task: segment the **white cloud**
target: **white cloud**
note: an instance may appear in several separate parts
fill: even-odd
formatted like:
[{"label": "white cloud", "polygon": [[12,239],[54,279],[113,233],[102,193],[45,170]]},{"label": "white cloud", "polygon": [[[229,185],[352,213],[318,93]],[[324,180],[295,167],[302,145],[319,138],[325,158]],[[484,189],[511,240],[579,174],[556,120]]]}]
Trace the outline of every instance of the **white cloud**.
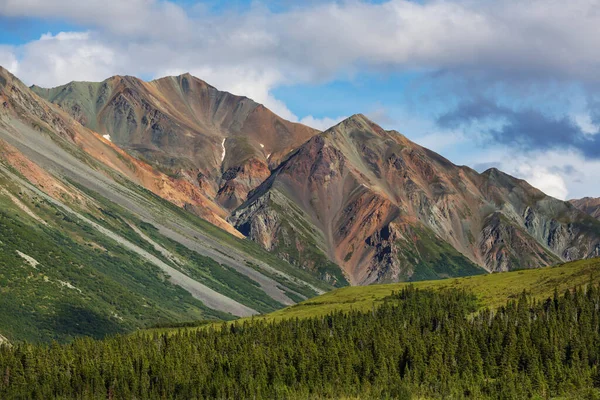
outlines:
[{"label": "white cloud", "polygon": [[40,39],[26,44],[20,50],[22,54],[21,59],[10,70],[26,83],[50,87],[76,80],[103,80],[112,75],[119,70],[118,57],[114,50],[94,39],[89,32],[62,32],[55,35],[49,33],[42,35]]},{"label": "white cloud", "polygon": [[530,164],[524,164],[516,168],[517,176],[525,180],[533,186],[539,189],[543,192],[558,199],[565,200],[569,192],[564,178],[557,173],[550,172],[547,168],[538,166],[533,166]]},{"label": "white cloud", "polygon": [[18,74],[18,62],[16,57],[14,53],[14,49],[9,46],[4,46],[0,45],[0,66],[2,66],[14,74]]},{"label": "white cloud", "polygon": [[[278,83],[289,82],[318,81],[366,67],[377,69],[414,69],[465,70],[495,75],[499,80],[508,75],[534,78],[547,76],[598,81],[600,34],[600,13],[596,12],[597,0],[574,0],[567,2],[540,0],[523,1],[509,0],[493,2],[454,1],[430,1],[421,3],[405,0],[391,0],[382,4],[357,1],[318,3],[274,14],[259,3],[244,12],[233,11],[223,14],[193,13],[171,2],[155,0],[0,0],[0,15],[65,19],[92,27],[97,32],[96,38],[125,58],[123,64],[129,73],[179,69],[188,70],[208,68],[218,71],[222,68],[243,68],[259,75],[266,71],[278,71]],[[273,88],[265,85],[267,92]]]},{"label": "white cloud", "polygon": [[333,126],[336,125],[347,117],[342,117],[344,116],[333,118],[326,117],[322,118],[316,118],[311,115],[302,118],[299,122],[321,131],[324,131]]},{"label": "white cloud", "polygon": [[0,14],[13,17],[30,17],[60,19],[65,19],[80,24],[101,28],[115,34],[132,36],[155,37],[168,36],[173,37],[184,34],[191,34],[191,21],[181,7],[169,1],[149,0],[27,0],[0,0]]}]

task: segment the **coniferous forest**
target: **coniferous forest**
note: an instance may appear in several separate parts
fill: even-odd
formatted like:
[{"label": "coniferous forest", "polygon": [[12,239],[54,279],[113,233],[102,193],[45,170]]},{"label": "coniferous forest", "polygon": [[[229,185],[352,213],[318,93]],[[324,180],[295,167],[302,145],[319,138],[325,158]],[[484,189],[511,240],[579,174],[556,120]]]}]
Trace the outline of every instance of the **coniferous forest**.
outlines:
[{"label": "coniferous forest", "polygon": [[600,375],[600,289],[591,286],[567,292],[544,301],[533,301],[524,294],[497,310],[476,312],[476,298],[472,295],[458,290],[424,291],[408,287],[386,299],[382,306],[365,313],[339,313],[319,318],[274,322],[252,321],[214,328],[112,337],[102,340],[78,339],[69,344],[34,345],[21,343],[0,348],[0,398],[48,399],[53,398],[113,399],[276,398],[496,398],[509,399],[565,397],[599,399]]}]

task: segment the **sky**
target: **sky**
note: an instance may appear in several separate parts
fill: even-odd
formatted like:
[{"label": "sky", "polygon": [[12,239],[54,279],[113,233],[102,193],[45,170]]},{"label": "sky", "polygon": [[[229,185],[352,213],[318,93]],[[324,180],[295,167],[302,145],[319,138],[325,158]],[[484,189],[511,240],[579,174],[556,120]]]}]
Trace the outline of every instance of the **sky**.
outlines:
[{"label": "sky", "polygon": [[600,0],[414,0],[343,1],[291,0],[205,0],[0,0],[0,64],[25,82],[51,88],[75,80],[100,81],[114,75],[133,75],[147,80],[189,72],[220,89],[255,99],[286,119],[301,122],[323,130],[356,113],[362,113],[385,128],[397,130],[415,142],[438,152],[455,163],[482,171],[493,166],[527,181],[548,194],[561,199],[600,196],[600,5]]}]

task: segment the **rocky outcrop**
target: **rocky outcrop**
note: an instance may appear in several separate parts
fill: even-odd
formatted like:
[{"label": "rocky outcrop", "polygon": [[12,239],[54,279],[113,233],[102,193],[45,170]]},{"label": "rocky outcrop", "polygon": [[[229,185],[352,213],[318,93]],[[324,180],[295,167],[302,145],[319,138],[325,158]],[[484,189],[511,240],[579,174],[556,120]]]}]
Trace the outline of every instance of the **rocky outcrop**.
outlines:
[{"label": "rocky outcrop", "polygon": [[267,179],[270,175],[270,171],[266,163],[256,158],[252,158],[241,165],[230,167],[222,176],[222,181],[224,181],[216,196],[217,202],[227,209],[234,209],[241,205],[246,199],[249,193]]},{"label": "rocky outcrop", "polygon": [[[493,169],[480,174],[470,168],[457,166],[440,156],[413,143],[397,132],[384,130],[361,115],[356,115],[314,137],[301,147],[270,176],[233,215],[232,222],[248,237],[277,252],[277,241],[295,234],[302,239],[310,235],[319,253],[341,267],[349,281],[354,284],[430,278],[543,266],[561,261],[593,256],[600,241],[600,224],[567,203],[549,197],[525,182]],[[297,254],[286,253],[286,257],[296,257],[296,263],[304,266],[308,258],[297,244]],[[283,220],[295,221],[285,235],[281,234]],[[274,205],[273,196],[287,199],[285,205]]]},{"label": "rocky outcrop", "polygon": [[570,203],[580,210],[590,215],[595,218],[600,220],[600,198],[584,197],[586,198],[569,200]]}]

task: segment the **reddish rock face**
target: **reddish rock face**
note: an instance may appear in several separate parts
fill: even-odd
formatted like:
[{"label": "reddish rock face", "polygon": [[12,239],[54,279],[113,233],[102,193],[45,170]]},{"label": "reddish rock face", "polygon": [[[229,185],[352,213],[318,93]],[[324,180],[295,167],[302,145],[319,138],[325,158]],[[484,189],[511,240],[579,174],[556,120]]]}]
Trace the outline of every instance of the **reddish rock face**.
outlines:
[{"label": "reddish rock face", "polygon": [[[252,100],[220,91],[188,74],[146,82],[130,77],[114,77],[100,83],[72,83],[55,89],[32,89],[65,110],[48,114],[46,102],[35,107],[37,119],[52,120],[60,135],[79,143],[88,153],[165,198],[235,234],[243,234],[294,265],[311,271],[333,284],[354,284],[447,277],[538,266],[596,255],[600,250],[600,223],[567,203],[549,197],[526,183],[493,169],[480,174],[470,168],[457,166],[437,154],[415,144],[397,132],[385,130],[358,114],[322,133],[302,125],[287,122]],[[0,98],[0,114],[14,111],[15,99],[35,101],[18,94]],[[591,201],[574,204],[597,217]],[[99,135],[70,122],[67,113]]]},{"label": "reddish rock face", "polygon": [[[526,183],[495,170],[479,174],[469,168],[456,166],[439,155],[413,143],[397,132],[384,130],[361,115],[356,115],[325,132],[312,138],[290,157],[251,197],[231,218],[238,227],[246,227],[246,234],[269,249],[285,248],[288,260],[295,249],[296,264],[310,268],[307,264],[314,256],[303,254],[304,249],[317,250],[342,268],[347,279],[354,284],[448,276],[477,273],[478,266],[488,271],[547,265],[566,259],[592,256],[600,241],[600,225],[594,222],[591,230],[587,229],[590,219],[566,203],[549,197]],[[289,237],[304,238],[301,247],[289,242]]]},{"label": "reddish rock face", "polygon": [[600,220],[600,198],[584,197],[586,198],[569,200],[570,203],[580,210],[590,215],[595,218]]},{"label": "reddish rock face", "polygon": [[[227,212],[215,203],[203,190],[186,179],[169,176],[145,162],[136,159],[107,139],[74,121],[66,113],[42,100],[5,70],[1,70],[4,84],[0,88],[0,94],[9,105],[5,112],[36,127],[42,132],[52,132],[75,144],[93,160],[124,176],[169,201],[181,207],[187,207],[206,220],[236,236],[243,236],[226,221]],[[4,143],[3,154],[17,170],[22,170],[27,178],[32,182],[47,182],[45,187],[50,189],[52,194],[64,196],[68,191],[59,189],[63,186],[8,144]]]},{"label": "reddish rock face", "polygon": [[269,167],[275,168],[287,154],[318,132],[314,129],[282,119],[263,106],[247,98],[220,91],[189,74],[176,77],[169,77],[147,82],[131,77],[116,76],[100,83],[75,82],[52,89],[33,88],[38,94],[55,103],[81,123],[103,135],[109,135],[111,141],[132,155],[152,165],[171,176],[178,176],[194,184],[210,199],[227,210],[233,210],[245,200],[248,192],[263,182],[270,173]]},{"label": "reddish rock face", "polygon": [[234,209],[241,205],[246,200],[248,193],[254,189],[267,179],[270,175],[270,171],[267,165],[263,160],[252,158],[238,166],[232,167],[225,171],[222,178],[225,182],[216,196],[217,202],[227,209]]}]

